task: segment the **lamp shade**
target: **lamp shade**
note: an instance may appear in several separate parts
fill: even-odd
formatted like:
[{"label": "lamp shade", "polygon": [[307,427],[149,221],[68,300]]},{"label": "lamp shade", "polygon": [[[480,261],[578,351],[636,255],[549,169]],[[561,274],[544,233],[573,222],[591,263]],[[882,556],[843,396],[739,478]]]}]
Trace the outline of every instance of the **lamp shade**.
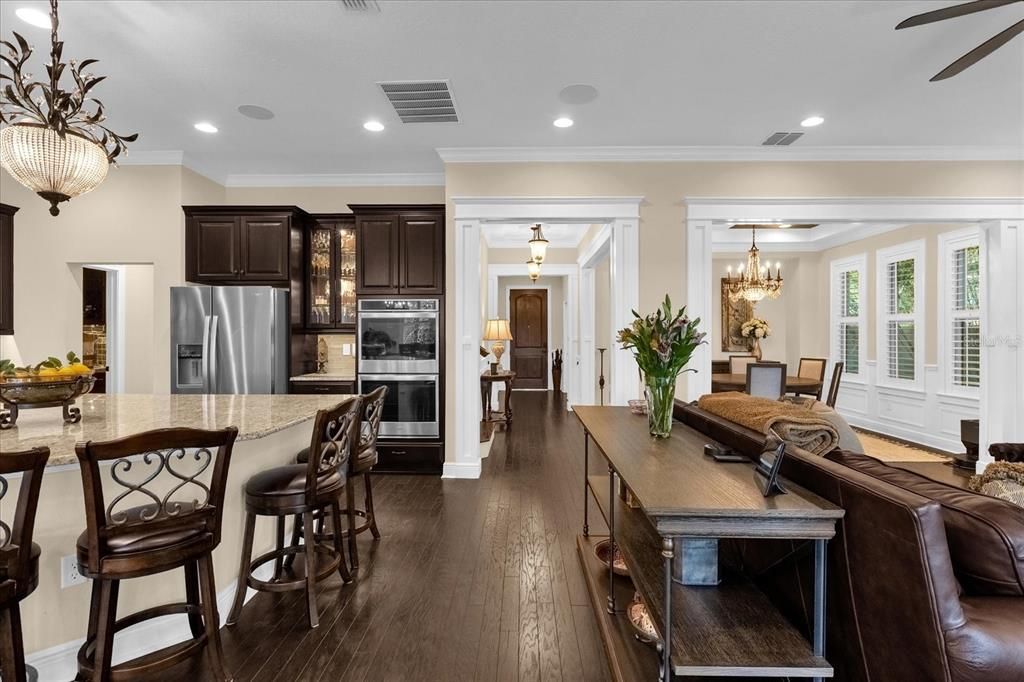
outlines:
[{"label": "lamp shade", "polygon": [[509,321],[505,319],[491,319],[486,322],[484,331],[483,340],[488,341],[500,341],[513,340],[510,329]]},{"label": "lamp shade", "polygon": [[526,262],[529,277],[532,281],[536,281],[540,277],[540,273],[541,267],[539,263],[534,260],[530,260]]}]

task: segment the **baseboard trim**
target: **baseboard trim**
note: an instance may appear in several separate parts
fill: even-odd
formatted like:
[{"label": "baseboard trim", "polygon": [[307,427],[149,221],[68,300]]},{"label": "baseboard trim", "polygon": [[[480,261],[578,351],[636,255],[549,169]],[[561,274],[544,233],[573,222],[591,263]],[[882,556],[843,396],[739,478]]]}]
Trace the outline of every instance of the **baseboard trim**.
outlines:
[{"label": "baseboard trim", "polygon": [[[191,638],[186,615],[173,615],[150,620],[115,635],[114,644],[114,665]],[[27,655],[26,662],[37,670],[39,682],[61,682],[75,678],[78,672],[77,653],[85,639],[78,639]],[[234,579],[230,586],[219,592],[217,596],[218,610],[222,623],[230,609],[235,595]],[[273,565],[269,563],[259,567],[254,576],[261,580],[269,580],[273,574]],[[255,596],[256,591],[250,588],[247,592],[246,603]]]},{"label": "baseboard trim", "polygon": [[446,462],[443,466],[442,478],[459,479],[479,479],[481,474],[481,466],[480,462],[470,463],[458,463],[460,462],[450,463]]},{"label": "baseboard trim", "polygon": [[860,415],[849,414],[845,415],[849,424],[855,428],[870,432],[879,436],[904,441],[909,444],[917,445],[941,455],[952,456],[961,451],[963,447],[961,443],[954,438],[930,434],[914,429],[908,429]]}]

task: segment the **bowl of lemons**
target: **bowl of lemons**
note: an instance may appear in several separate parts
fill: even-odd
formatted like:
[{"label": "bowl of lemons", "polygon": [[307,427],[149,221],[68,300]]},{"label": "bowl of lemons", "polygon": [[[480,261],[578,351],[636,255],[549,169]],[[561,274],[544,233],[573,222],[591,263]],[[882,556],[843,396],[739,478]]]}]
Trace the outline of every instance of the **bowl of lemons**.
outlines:
[{"label": "bowl of lemons", "polygon": [[8,360],[0,360],[0,401],[8,406],[36,407],[53,406],[67,403],[91,391],[96,382],[92,369],[83,363],[74,352],[68,352],[64,360],[52,356],[33,366],[18,367]]}]

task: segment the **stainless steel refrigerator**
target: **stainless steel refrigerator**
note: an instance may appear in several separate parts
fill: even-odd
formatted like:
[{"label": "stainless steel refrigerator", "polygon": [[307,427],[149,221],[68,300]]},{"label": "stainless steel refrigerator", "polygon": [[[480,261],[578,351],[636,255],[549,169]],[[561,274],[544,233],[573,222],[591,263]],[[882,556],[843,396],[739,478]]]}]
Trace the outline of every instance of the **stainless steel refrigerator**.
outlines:
[{"label": "stainless steel refrigerator", "polygon": [[231,286],[183,286],[171,288],[171,392],[181,394],[255,394],[288,393],[290,327],[288,290],[268,287]]}]

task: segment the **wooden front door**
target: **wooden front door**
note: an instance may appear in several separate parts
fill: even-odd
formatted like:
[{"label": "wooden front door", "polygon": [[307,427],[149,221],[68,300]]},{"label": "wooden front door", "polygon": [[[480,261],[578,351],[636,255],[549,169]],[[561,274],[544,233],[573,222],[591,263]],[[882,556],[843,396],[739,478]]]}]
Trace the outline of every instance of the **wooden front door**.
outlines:
[{"label": "wooden front door", "polygon": [[511,289],[509,302],[511,331],[513,338],[511,342],[511,369],[517,374],[513,388],[530,389],[547,389],[548,363],[547,329],[548,311],[547,291],[540,289]]}]

